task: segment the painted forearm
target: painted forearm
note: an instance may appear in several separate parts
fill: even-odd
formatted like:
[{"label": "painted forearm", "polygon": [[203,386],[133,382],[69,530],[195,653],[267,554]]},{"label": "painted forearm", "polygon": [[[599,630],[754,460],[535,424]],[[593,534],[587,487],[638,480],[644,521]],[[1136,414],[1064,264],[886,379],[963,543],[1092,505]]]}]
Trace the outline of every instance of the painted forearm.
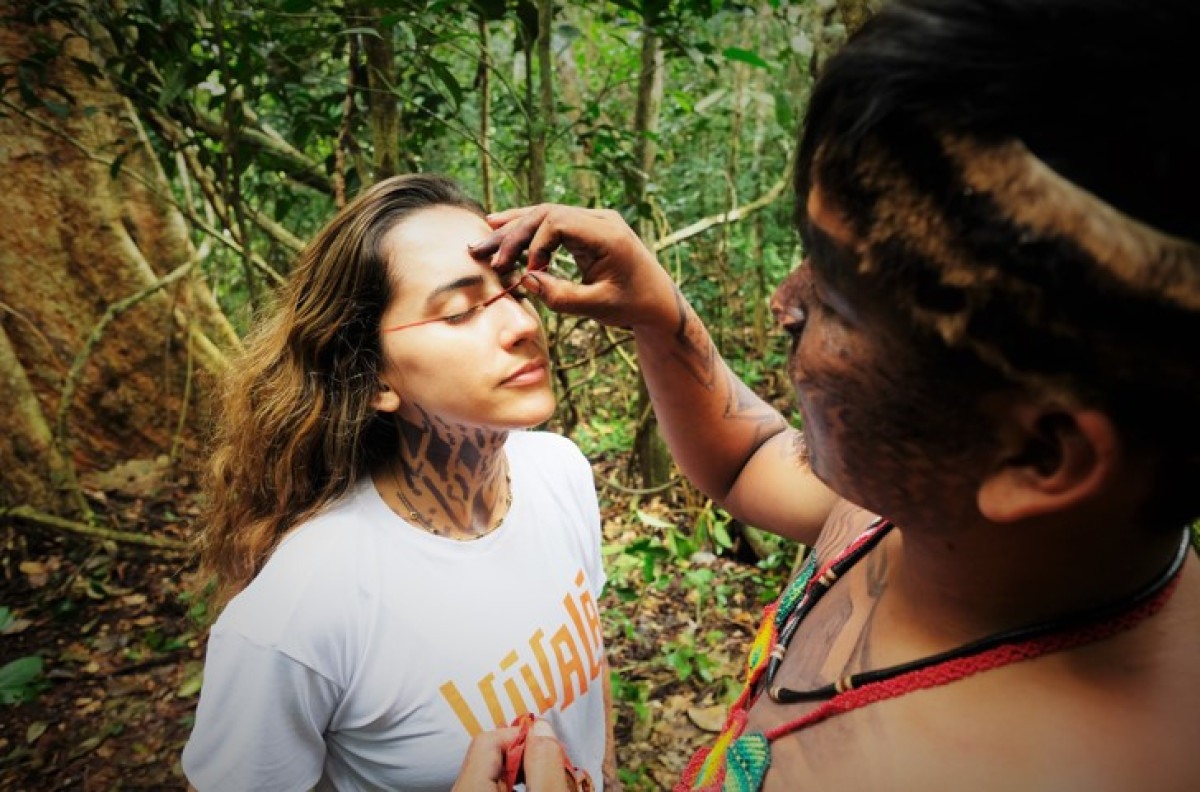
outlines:
[{"label": "painted forearm", "polygon": [[676,289],[676,325],[671,332],[646,327],[635,331],[639,358],[660,427],[676,462],[691,481],[709,496],[721,502],[728,494],[748,460],[769,439],[789,429],[785,419],[738,378],[721,357],[702,322],[680,292]]}]

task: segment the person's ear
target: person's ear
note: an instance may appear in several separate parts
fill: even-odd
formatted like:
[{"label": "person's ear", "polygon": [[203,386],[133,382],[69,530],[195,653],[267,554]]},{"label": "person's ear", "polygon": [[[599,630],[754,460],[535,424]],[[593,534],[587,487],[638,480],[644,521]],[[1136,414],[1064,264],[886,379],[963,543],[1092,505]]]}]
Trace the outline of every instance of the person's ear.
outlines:
[{"label": "person's ear", "polygon": [[1109,416],[1099,411],[1086,409],[1048,409],[1043,405],[1023,405],[1012,410],[1007,434],[1002,443],[1002,454],[998,463],[979,488],[976,502],[982,515],[993,522],[1007,523],[1063,511],[1088,500],[1102,492],[1116,473],[1120,448],[1119,436]]},{"label": "person's ear", "polygon": [[402,401],[399,394],[394,390],[385,382],[381,382],[372,400],[372,405],[376,411],[386,413],[394,413],[400,408]]}]

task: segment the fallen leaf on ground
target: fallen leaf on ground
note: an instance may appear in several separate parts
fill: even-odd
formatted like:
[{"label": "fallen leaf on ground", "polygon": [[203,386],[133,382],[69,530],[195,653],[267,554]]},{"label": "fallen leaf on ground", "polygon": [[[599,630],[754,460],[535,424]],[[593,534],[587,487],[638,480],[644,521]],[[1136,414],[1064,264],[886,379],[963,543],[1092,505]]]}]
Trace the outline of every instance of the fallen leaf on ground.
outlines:
[{"label": "fallen leaf on ground", "polygon": [[727,708],[723,705],[715,705],[708,707],[692,707],[687,710],[687,716],[693,724],[705,732],[714,733],[720,732],[726,718]]},{"label": "fallen leaf on ground", "polygon": [[34,743],[48,728],[48,724],[43,721],[35,721],[29,725],[26,731],[26,742],[30,744]]}]

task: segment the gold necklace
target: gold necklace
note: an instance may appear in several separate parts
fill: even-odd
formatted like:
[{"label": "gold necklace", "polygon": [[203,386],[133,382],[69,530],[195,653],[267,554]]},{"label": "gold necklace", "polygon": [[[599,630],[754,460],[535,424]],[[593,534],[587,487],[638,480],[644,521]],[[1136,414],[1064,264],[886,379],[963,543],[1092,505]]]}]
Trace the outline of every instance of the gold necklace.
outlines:
[{"label": "gold necklace", "polygon": [[[392,468],[393,480],[396,486],[396,494],[407,511],[409,519],[418,527],[432,534],[440,536],[446,535],[431,524],[416,508],[404,494],[396,470]],[[483,532],[470,538],[474,539],[482,537],[498,529],[510,511],[512,502],[511,474],[506,463],[505,478],[505,503],[497,520]]]}]

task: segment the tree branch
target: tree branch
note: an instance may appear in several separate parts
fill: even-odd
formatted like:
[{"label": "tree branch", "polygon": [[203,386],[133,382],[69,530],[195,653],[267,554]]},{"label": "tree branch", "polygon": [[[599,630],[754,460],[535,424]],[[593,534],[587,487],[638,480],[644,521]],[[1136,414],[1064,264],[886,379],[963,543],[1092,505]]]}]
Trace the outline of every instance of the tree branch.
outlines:
[{"label": "tree branch", "polygon": [[768,192],[754,201],[738,208],[702,219],[655,241],[653,249],[656,253],[700,234],[716,226],[739,221],[774,202],[781,196],[789,180],[784,176]]},{"label": "tree branch", "polygon": [[[220,201],[220,194],[212,178],[196,155],[184,132],[172,120],[150,111],[149,116],[159,127],[168,141],[172,143],[181,154],[188,169],[199,184],[201,192],[219,217],[229,222],[228,214]],[[246,206],[247,218],[274,241],[295,256],[304,248],[304,242],[289,231],[261,212]],[[252,264],[277,283],[282,283],[284,279],[260,258]],[[190,208],[177,205],[180,209],[196,222]],[[241,256],[242,247],[240,243],[235,250]]]},{"label": "tree branch", "polygon": [[56,447],[63,458],[70,458],[66,434],[66,416],[82,375],[83,368],[108,325],[122,313],[153,294],[180,279],[190,271],[197,261],[193,260],[181,265],[164,277],[131,296],[110,305],[90,333],[83,347],[74,359],[64,384],[56,413],[54,441]]},{"label": "tree branch", "polygon": [[[330,196],[334,194],[333,182],[323,171],[320,164],[313,161],[282,139],[252,126],[242,126],[235,133],[236,142],[263,157],[263,164],[281,170],[292,180]],[[210,137],[221,140],[225,133],[222,123],[198,111],[195,117],[196,127]],[[254,122],[252,117],[247,117],[248,121]]]},{"label": "tree branch", "polygon": [[19,506],[0,510],[0,520],[16,520],[58,530],[70,532],[102,540],[109,540],[129,544],[135,544],[174,552],[187,553],[191,549],[188,543],[168,538],[109,529],[69,520],[41,512],[29,506]]}]

